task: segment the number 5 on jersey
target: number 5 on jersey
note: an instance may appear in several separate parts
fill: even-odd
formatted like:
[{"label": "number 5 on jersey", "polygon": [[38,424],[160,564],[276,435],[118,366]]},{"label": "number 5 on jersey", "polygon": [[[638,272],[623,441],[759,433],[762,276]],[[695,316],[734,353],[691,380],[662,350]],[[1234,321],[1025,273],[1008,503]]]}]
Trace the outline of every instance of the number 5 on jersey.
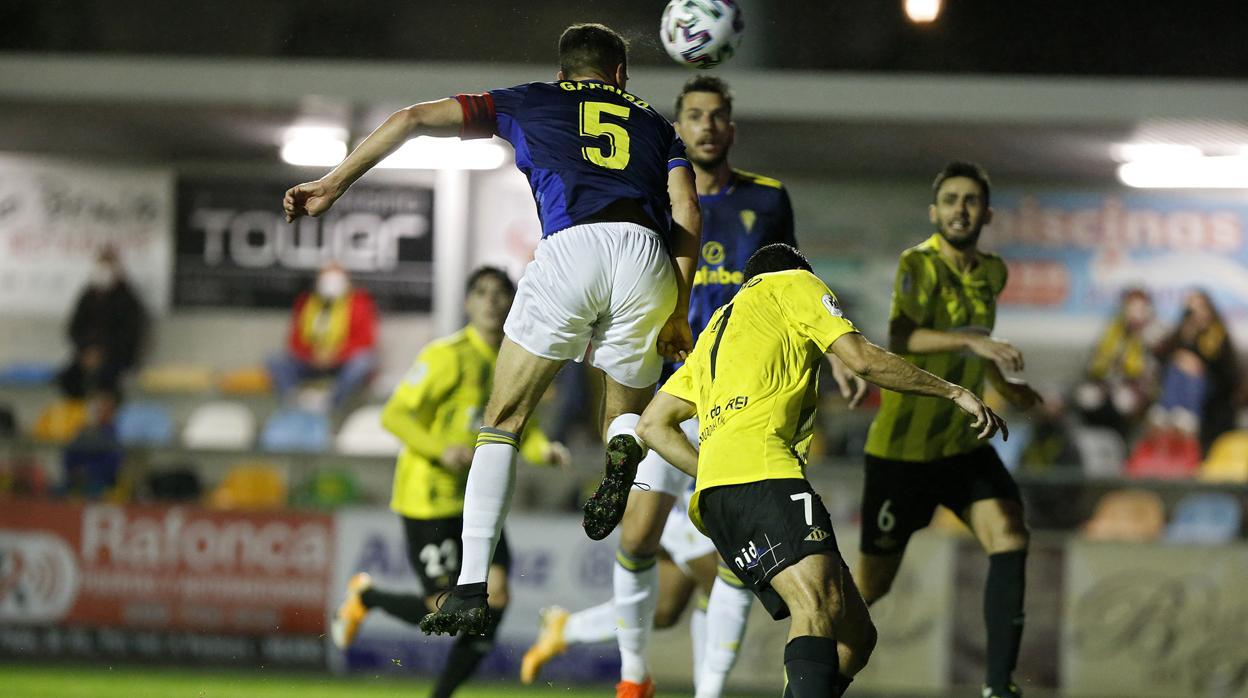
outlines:
[{"label": "number 5 on jersey", "polygon": [[628,133],[621,125],[601,120],[604,115],[628,120],[630,112],[629,107],[605,102],[583,102],[580,108],[580,131],[582,136],[597,138],[605,135],[610,143],[603,146],[587,146],[582,148],[583,157],[591,163],[611,170],[622,170],[627,166],[630,158],[629,148],[630,142]]}]

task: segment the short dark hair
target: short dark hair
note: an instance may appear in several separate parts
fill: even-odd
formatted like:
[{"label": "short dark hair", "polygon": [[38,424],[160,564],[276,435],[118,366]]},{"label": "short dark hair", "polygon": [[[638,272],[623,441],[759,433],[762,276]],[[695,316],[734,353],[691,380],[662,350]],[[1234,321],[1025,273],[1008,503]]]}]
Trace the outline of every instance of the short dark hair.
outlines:
[{"label": "short dark hair", "polygon": [[507,272],[501,268],[492,266],[481,266],[472,271],[469,276],[466,285],[466,292],[470,293],[476,284],[482,279],[488,277],[493,277],[499,281],[507,290],[510,296],[514,296],[516,292],[516,285]]},{"label": "short dark hair", "polygon": [[622,35],[604,25],[596,23],[585,23],[570,25],[561,35],[558,46],[560,68],[565,78],[591,72],[600,74],[606,78],[613,78],[616,66],[622,65],[627,67],[628,44]]},{"label": "short dark hair", "polygon": [[730,116],[733,108],[733,94],[728,84],[720,78],[712,75],[698,75],[688,80],[684,85],[675,102],[675,115],[678,120],[685,96],[694,92],[705,92],[717,94],[723,99],[727,106]]},{"label": "short dark hair", "polygon": [[759,248],[747,261],[744,271],[744,283],[759,274],[796,269],[808,271],[813,273],[813,269],[806,257],[793,246],[783,243],[774,243]]},{"label": "short dark hair", "polygon": [[974,180],[979,186],[983,194],[985,207],[990,204],[990,198],[991,182],[985,169],[976,163],[965,161],[953,161],[946,165],[937,175],[933,182],[932,189],[933,203],[936,203],[940,188],[946,180],[958,177],[964,177]]}]

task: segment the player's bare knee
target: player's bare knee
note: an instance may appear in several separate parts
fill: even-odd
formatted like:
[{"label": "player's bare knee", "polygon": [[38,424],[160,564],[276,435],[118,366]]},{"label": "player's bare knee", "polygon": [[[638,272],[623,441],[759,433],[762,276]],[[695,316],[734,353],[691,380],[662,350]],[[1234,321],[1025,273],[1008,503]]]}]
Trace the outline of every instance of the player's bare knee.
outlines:
[{"label": "player's bare knee", "polygon": [[633,557],[653,557],[659,552],[661,535],[653,535],[649,529],[643,526],[636,526],[632,527],[620,526],[619,549]]},{"label": "player's bare knee", "polygon": [[660,603],[656,608],[653,623],[654,629],[664,629],[672,627],[679,621],[683,608],[679,608],[669,604]]},{"label": "player's bare knee", "polygon": [[1023,550],[1029,548],[1030,534],[1027,528],[1020,523],[1015,526],[1008,526],[994,533],[988,547],[988,553],[993,554]]}]

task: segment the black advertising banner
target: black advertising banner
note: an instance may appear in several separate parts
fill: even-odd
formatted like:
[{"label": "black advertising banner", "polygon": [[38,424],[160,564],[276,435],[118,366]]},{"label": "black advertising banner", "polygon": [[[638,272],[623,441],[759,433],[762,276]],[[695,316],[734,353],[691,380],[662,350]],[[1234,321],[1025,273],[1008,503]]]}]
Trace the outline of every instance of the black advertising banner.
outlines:
[{"label": "black advertising banner", "polygon": [[370,291],[379,309],[400,312],[430,312],[432,303],[433,217],[433,191],[430,187],[356,184],[322,218],[304,218],[287,225],[282,214],[281,200],[290,182],[211,179],[179,180],[177,194],[176,272],[174,282],[174,305],[181,307],[290,308],[297,294],[311,287],[318,269],[328,260],[335,260],[347,270],[355,284]]}]

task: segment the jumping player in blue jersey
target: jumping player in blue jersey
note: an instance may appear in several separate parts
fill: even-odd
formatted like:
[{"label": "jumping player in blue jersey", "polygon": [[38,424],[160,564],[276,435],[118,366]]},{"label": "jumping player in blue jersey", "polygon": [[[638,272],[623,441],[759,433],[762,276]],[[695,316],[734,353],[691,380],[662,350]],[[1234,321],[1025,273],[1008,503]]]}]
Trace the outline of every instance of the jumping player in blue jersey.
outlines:
[{"label": "jumping player in blue jersey", "polygon": [[567,28],[559,39],[560,68],[555,82],[535,83],[416,104],[394,113],[327,176],[289,189],[283,202],[287,220],[323,213],[363,174],[413,136],[503,137],[514,146],[517,167],[530,179],[544,236],[522,278],[505,325],[490,396],[468,476],[464,502],[463,549],[458,583],[440,610],[421,621],[424,632],[483,634],[490,622],[486,601],[487,572],[514,489],[517,437],[557,371],[567,360],[585,357],[606,376],[603,416],[607,445],[606,474],[585,507],[583,524],[590,538],[603,539],[619,523],[645,447],[634,431],[639,415],[649,401],[662,371],[662,357],[681,360],[693,346],[687,316],[701,225],[693,174],[683,144],[668,121],[641,99],[627,91],[627,45],[619,34],[600,24],[578,24]]}]

